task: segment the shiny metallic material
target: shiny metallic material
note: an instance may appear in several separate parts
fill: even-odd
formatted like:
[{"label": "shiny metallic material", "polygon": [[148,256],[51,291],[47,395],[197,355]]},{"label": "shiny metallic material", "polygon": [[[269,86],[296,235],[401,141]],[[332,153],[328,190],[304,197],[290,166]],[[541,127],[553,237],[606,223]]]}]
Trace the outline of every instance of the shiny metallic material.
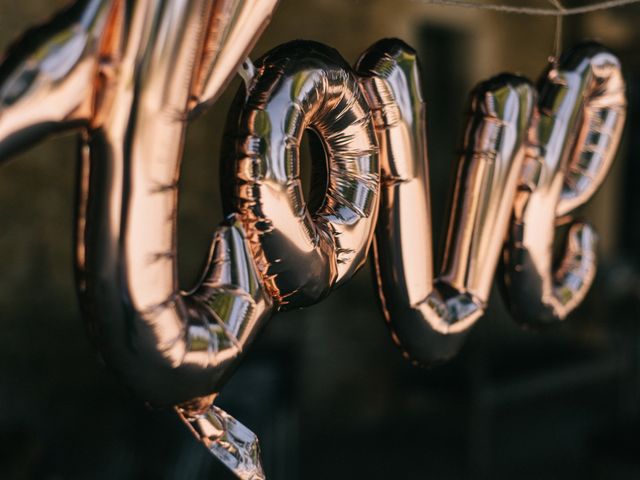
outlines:
[{"label": "shiny metallic material", "polygon": [[199,110],[214,103],[218,96],[226,87],[232,75],[243,61],[270,21],[279,0],[215,0],[212,6],[213,10],[203,51],[192,89],[192,108]]},{"label": "shiny metallic material", "polygon": [[26,32],[10,49],[0,65],[0,164],[7,160],[9,156],[55,132],[86,125],[91,117],[93,98],[96,94],[96,74],[100,60],[100,45],[108,27],[108,19],[113,12],[114,0],[85,0],[62,12],[45,24]]},{"label": "shiny metallic material", "polygon": [[[305,306],[316,302],[350,278],[365,261],[376,223],[379,189],[378,149],[370,111],[355,74],[335,50],[315,42],[296,41],[278,47],[256,62],[256,75],[246,96],[241,91],[236,111],[229,116],[228,137],[237,136],[229,153],[232,157],[223,163],[223,181],[232,187],[225,207],[228,212],[238,212],[249,238],[262,275],[270,292],[280,305],[287,308]],[[308,202],[317,208],[309,208],[304,198],[300,178],[299,146],[306,130],[312,130],[321,141],[324,155],[314,155],[315,188]]]},{"label": "shiny metallic material", "polygon": [[213,405],[205,412],[199,415],[185,416],[180,410],[178,413],[193,432],[211,452],[242,480],[265,480],[265,475],[261,467],[259,442],[255,434],[227,413]]},{"label": "shiny metallic material", "polygon": [[179,291],[176,275],[176,231],[177,187],[190,88],[195,75],[192,64],[200,56],[207,33],[210,2],[203,0],[171,3],[172,7],[153,1],[136,3],[131,12],[122,12],[129,24],[121,33],[127,37],[113,43],[113,50],[106,52],[118,67],[118,75],[104,75],[102,91],[105,101],[98,103],[91,131],[86,136],[79,209],[78,250],[78,282],[83,309],[107,362],[124,377],[135,391],[153,404],[172,405],[209,395],[218,390],[225,376],[272,309],[271,298],[262,287],[242,227],[232,220],[215,235],[209,264],[198,287],[186,294]]},{"label": "shiny metallic material", "polygon": [[511,214],[513,201],[525,153],[525,141],[535,99],[534,89],[526,80],[510,75],[502,75],[479,85],[472,94],[469,120],[458,168],[442,271],[434,280],[425,114],[418,63],[415,51],[399,40],[390,39],[378,42],[362,55],[356,67],[373,111],[381,150],[382,183],[380,216],[375,238],[374,257],[382,308],[395,340],[408,358],[417,363],[428,364],[448,358],[455,354],[468,330],[484,312]]},{"label": "shiny metallic material", "polygon": [[[272,0],[101,1],[83,1],[17,44],[0,69],[0,155],[2,159],[49,133],[63,129],[82,127],[77,236],[77,276],[81,304],[94,336],[106,360],[134,391],[156,406],[181,404],[188,415],[208,406],[274,308],[258,272],[243,227],[232,214],[215,232],[209,262],[196,289],[181,293],[177,283],[176,224],[179,170],[187,118],[199,104],[212,103],[265,25],[276,2]],[[261,473],[260,463],[241,465],[244,477],[252,469]],[[224,457],[224,443],[213,452]]]},{"label": "shiny metallic material", "polygon": [[514,205],[514,215],[504,256],[504,281],[507,300],[517,321],[526,324],[538,324],[562,320],[581,303],[592,283],[596,268],[596,235],[589,223],[577,222],[570,227],[563,257],[557,268],[553,268],[553,247],[557,221],[567,222],[561,218],[588,201],[606,176],[615,157],[626,115],[625,85],[617,58],[602,46],[591,43],[576,47],[549,69],[542,81],[540,99],[531,132],[531,148],[523,169],[520,187]]},{"label": "shiny metallic material", "polygon": [[[0,161],[52,133],[82,126],[94,119],[96,102],[105,94],[103,82],[105,76],[116,74],[118,64],[109,56],[114,47],[113,42],[126,41],[120,35],[131,19],[130,11],[138,3],[144,3],[150,0],[139,0],[126,6],[124,0],[80,0],[41,26],[29,30],[9,50],[0,67]],[[206,30],[195,64],[188,109],[190,115],[211,105],[245,58],[270,20],[279,0],[208,0],[204,5],[200,22]],[[180,2],[174,0],[162,7],[169,16]]]}]

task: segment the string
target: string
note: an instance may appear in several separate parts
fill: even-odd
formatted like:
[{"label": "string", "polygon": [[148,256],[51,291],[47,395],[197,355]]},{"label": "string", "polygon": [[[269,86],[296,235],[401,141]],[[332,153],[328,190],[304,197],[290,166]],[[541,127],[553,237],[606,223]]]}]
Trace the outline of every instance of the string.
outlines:
[{"label": "string", "polygon": [[556,16],[555,38],[554,39],[553,52],[549,59],[551,63],[556,64],[558,60],[562,46],[562,42],[563,20],[565,16],[572,15],[582,14],[601,10],[605,10],[632,4],[640,3],[640,0],[609,0],[585,6],[569,8],[565,8],[560,0],[546,0],[555,8],[525,7],[518,7],[510,5],[498,4],[476,3],[464,0],[413,0],[421,3],[453,6],[476,9],[491,10],[499,12],[543,16]]},{"label": "string", "polygon": [[412,0],[414,1],[427,4],[455,6],[465,8],[469,8],[489,10],[510,13],[531,15],[565,17],[565,16],[581,14],[624,6],[637,3],[640,3],[640,0],[609,0],[589,5],[579,7],[565,8],[561,6],[561,8],[519,7],[509,5],[476,3],[464,0]]},{"label": "string", "polygon": [[558,60],[562,46],[562,36],[564,14],[563,16],[562,14],[565,10],[560,0],[548,0],[556,9],[560,13],[556,17],[556,26],[553,53],[552,57],[549,60],[550,62],[555,64]]}]

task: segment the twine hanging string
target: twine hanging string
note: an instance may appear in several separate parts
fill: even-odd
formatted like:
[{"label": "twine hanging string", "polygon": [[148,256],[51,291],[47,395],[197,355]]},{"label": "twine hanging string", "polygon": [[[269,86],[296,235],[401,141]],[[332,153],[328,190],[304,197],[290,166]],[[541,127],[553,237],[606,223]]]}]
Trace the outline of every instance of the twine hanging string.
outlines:
[{"label": "twine hanging string", "polygon": [[564,17],[571,15],[575,15],[610,9],[623,6],[640,3],[640,0],[610,0],[602,1],[593,4],[569,8],[564,7],[560,0],[546,0],[554,8],[533,7],[488,3],[478,3],[465,0],[413,0],[417,2],[428,4],[452,6],[475,9],[489,10],[506,13],[520,14],[538,16],[554,16],[556,19],[556,24],[553,51],[549,59],[550,62],[554,63],[558,60],[562,46],[562,30]]},{"label": "twine hanging string", "polygon": [[[640,0],[608,0],[589,5],[569,8],[558,8],[554,4],[555,8],[529,7],[520,7],[511,5],[478,3],[464,0],[413,0],[421,3],[439,5],[444,5],[478,9],[490,10],[509,13],[545,16],[565,16],[583,14],[601,10],[605,10],[637,3],[640,3]],[[550,0],[552,4],[556,3]]]},{"label": "twine hanging string", "polygon": [[564,15],[561,14],[565,11],[565,9],[559,0],[548,0],[556,9],[559,13],[556,17],[556,26],[554,44],[552,57],[549,60],[551,63],[556,64],[559,58],[560,53],[562,48],[562,39],[563,21]]}]

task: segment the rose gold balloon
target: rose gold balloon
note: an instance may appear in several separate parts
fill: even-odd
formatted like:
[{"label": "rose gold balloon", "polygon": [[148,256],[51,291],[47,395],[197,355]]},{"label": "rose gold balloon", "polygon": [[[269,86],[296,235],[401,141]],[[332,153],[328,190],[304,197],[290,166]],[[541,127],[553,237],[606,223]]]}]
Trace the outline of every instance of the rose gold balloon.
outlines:
[{"label": "rose gold balloon", "polygon": [[[279,46],[256,63],[257,72],[245,99],[242,91],[236,113],[230,115],[228,137],[239,131],[232,157],[223,163],[225,181],[232,190],[226,210],[238,212],[251,241],[261,271],[271,293],[283,307],[301,307],[318,301],[332,289],[349,279],[365,261],[375,226],[378,206],[379,182],[378,148],[369,108],[354,73],[336,51],[318,43],[298,41]],[[325,172],[326,182],[316,189],[309,203],[320,205],[317,211],[310,210],[305,202],[300,181],[299,148],[305,130],[312,130],[321,141],[325,155],[314,157],[315,173]]]},{"label": "rose gold balloon", "polygon": [[105,32],[109,30],[109,24],[115,2],[111,0],[89,0],[81,2],[60,13],[47,23],[26,32],[10,49],[0,65],[0,164],[20,150],[31,146],[37,141],[55,132],[87,125],[92,115],[92,98],[96,93],[94,81],[99,62],[99,50]]},{"label": "rose gold balloon", "polygon": [[262,478],[255,437],[245,435],[237,422],[213,409],[210,416],[203,414],[273,309],[273,301],[262,285],[243,227],[231,216],[215,232],[208,265],[197,288],[189,292],[180,292],[177,280],[176,230],[177,186],[187,117],[197,105],[213,101],[264,27],[276,2],[271,0],[108,1],[92,0],[80,3],[45,26],[33,37],[22,41],[2,65],[0,80],[0,159],[47,134],[60,129],[83,127],[81,157],[77,237],[78,286],[83,310],[107,363],[140,395],[155,405],[180,405],[185,418],[225,418],[225,441],[212,451],[242,478]]},{"label": "rose gold balloon", "polygon": [[563,258],[558,268],[553,268],[553,245],[557,220],[588,201],[604,179],[615,157],[624,124],[626,106],[625,87],[618,59],[599,44],[584,44],[567,53],[556,66],[550,68],[542,82],[540,100],[531,133],[532,148],[523,170],[520,188],[514,206],[514,216],[504,258],[506,295],[516,320],[522,323],[544,323],[563,319],[582,302],[594,279],[596,267],[596,234],[588,223],[576,222],[570,228]]},{"label": "rose gold balloon", "polygon": [[448,358],[455,354],[468,330],[484,312],[510,217],[518,179],[525,153],[525,141],[534,101],[534,90],[527,81],[515,76],[502,75],[478,86],[472,95],[470,116],[459,162],[442,272],[436,279],[433,273],[432,233],[424,106],[418,62],[414,50],[399,40],[390,39],[377,42],[359,59],[357,68],[373,111],[381,150],[382,183],[380,216],[375,238],[374,257],[382,308],[395,340],[408,358],[418,363],[430,363]]},{"label": "rose gold balloon", "polygon": [[78,231],[78,263],[80,295],[85,312],[108,363],[119,372],[140,395],[154,404],[170,405],[209,395],[219,389],[228,369],[237,360],[271,309],[271,299],[261,287],[242,229],[233,222],[217,234],[210,263],[199,287],[185,295],[179,291],[176,274],[176,229],[177,185],[186,125],[184,121],[195,75],[194,62],[201,54],[209,26],[208,18],[212,5],[205,0],[172,3],[172,9],[152,1],[138,1],[131,11],[122,10],[121,15],[127,19],[128,27],[107,53],[117,67],[118,75],[103,74],[102,101],[98,103],[91,131],[86,137],[86,155],[82,174],[85,181],[80,193],[80,227]]},{"label": "rose gold balloon", "polygon": [[256,42],[270,21],[279,0],[217,0],[213,2],[210,22],[204,48],[194,81],[192,91],[192,108],[199,110],[214,103],[218,96],[226,87],[230,79]]}]

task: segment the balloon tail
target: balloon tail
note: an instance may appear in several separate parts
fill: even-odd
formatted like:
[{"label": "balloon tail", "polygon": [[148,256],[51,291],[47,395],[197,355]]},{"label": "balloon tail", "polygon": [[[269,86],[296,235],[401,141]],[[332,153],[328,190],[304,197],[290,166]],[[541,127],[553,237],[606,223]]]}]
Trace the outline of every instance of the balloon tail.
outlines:
[{"label": "balloon tail", "polygon": [[247,94],[248,94],[250,87],[256,72],[255,67],[253,63],[248,56],[238,68],[238,73],[244,81]]},{"label": "balloon tail", "polygon": [[178,411],[179,416],[190,428],[194,434],[216,458],[220,461],[241,480],[266,480],[262,465],[258,438],[254,433],[230,415],[213,404],[205,413],[190,417]]}]

